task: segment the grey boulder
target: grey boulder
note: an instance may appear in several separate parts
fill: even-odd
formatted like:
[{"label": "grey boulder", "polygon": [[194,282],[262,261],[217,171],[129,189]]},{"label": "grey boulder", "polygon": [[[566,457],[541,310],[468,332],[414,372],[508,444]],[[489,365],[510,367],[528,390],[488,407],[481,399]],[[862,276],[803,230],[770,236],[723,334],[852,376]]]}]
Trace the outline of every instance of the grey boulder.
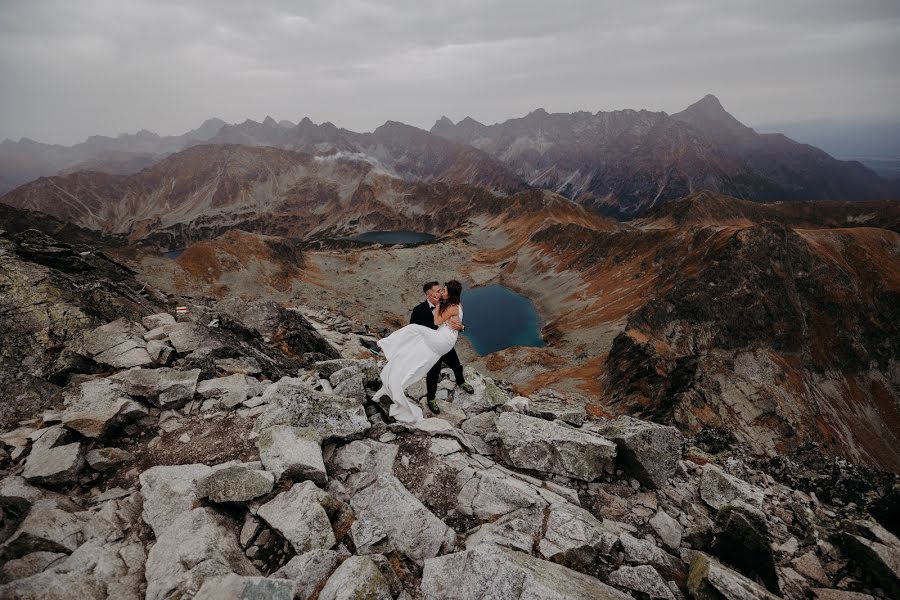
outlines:
[{"label": "grey boulder", "polygon": [[318,596],[319,600],[393,600],[389,581],[382,573],[375,561],[371,558],[366,556],[351,556],[335,570]]},{"label": "grey boulder", "polygon": [[852,561],[861,567],[870,579],[875,581],[895,597],[900,597],[900,540],[885,528],[873,522],[858,520],[845,523],[842,538]]},{"label": "grey boulder", "polygon": [[263,385],[254,378],[241,374],[233,374],[228,376],[202,381],[197,386],[197,392],[202,398],[217,400],[222,407],[228,409],[235,408],[249,398],[254,397],[263,391]]},{"label": "grey boulder", "polygon": [[499,453],[504,462],[515,467],[562,475],[586,481],[592,481],[598,478],[602,473],[611,469],[616,452],[615,444],[599,436],[558,423],[510,412],[499,415],[496,422],[500,442]]},{"label": "grey boulder", "polygon": [[608,581],[618,586],[644,594],[651,600],[675,600],[674,595],[660,575],[653,567],[646,565],[639,566],[623,566],[609,574]]},{"label": "grey boulder", "polygon": [[108,379],[99,379],[81,383],[75,390],[66,390],[64,397],[66,407],[62,415],[62,424],[88,438],[99,438],[105,435],[110,428],[124,425],[147,414],[147,409],[128,396],[122,386]]},{"label": "grey boulder", "polygon": [[253,576],[259,574],[244,554],[235,537],[232,523],[206,508],[196,508],[181,513],[157,535],[156,542],[149,551],[146,563],[146,600],[160,600],[176,597],[193,597],[208,578],[232,574]]},{"label": "grey boulder", "polygon": [[74,551],[83,541],[82,523],[78,516],[45,503],[38,503],[29,512],[13,534],[0,548],[0,556],[5,560],[20,558],[30,553],[42,551],[68,554]]},{"label": "grey boulder", "polygon": [[148,369],[134,368],[114,375],[109,378],[120,382],[127,393],[133,396],[145,398],[162,409],[168,409],[181,408],[192,399],[197,387],[197,381],[200,374],[200,369],[194,369],[186,371],[163,367],[155,369]]},{"label": "grey boulder", "polygon": [[160,313],[143,317],[142,324],[145,329],[149,331],[167,325],[174,325],[176,322],[175,318],[169,313]]},{"label": "grey boulder", "polygon": [[77,442],[53,448],[39,450],[31,453],[26,460],[22,475],[29,482],[44,486],[64,485],[77,482],[79,474],[84,464],[84,459],[81,444]]},{"label": "grey boulder", "polygon": [[253,576],[242,576],[233,574],[223,576],[213,577],[205,580],[193,600],[293,600],[295,593],[295,585],[293,581],[271,577]]},{"label": "grey boulder", "polygon": [[281,568],[272,574],[272,577],[292,580],[296,585],[295,595],[300,600],[308,600],[316,591],[321,589],[324,584],[335,570],[340,562],[338,553],[332,550],[314,549],[301,555],[295,556]]},{"label": "grey boulder", "polygon": [[267,411],[257,419],[255,430],[260,433],[275,425],[285,425],[308,428],[315,432],[320,441],[335,439],[347,440],[361,437],[371,426],[362,404],[352,399],[344,398],[312,390],[300,379],[285,377],[268,387],[262,397],[269,405]]},{"label": "grey boulder", "polygon": [[196,487],[197,495],[217,503],[228,502],[245,502],[272,492],[275,479],[272,473],[262,470],[248,468],[244,465],[237,464],[219,468],[215,468],[209,473],[200,477],[196,481]]},{"label": "grey boulder", "polygon": [[143,520],[151,527],[158,538],[166,528],[170,526],[180,514],[191,510],[200,497],[197,487],[197,481],[212,472],[212,467],[200,464],[172,466],[155,466],[143,472],[139,478],[143,503]]},{"label": "grey boulder", "polygon": [[121,449],[113,447],[108,447],[91,450],[86,453],[86,459],[89,466],[98,471],[104,472],[119,466],[135,458],[131,453]]},{"label": "grey boulder", "polygon": [[365,554],[385,552],[396,549],[419,564],[428,558],[434,557],[453,548],[456,542],[456,533],[432,513],[392,475],[381,475],[369,486],[356,493],[350,502],[356,516],[351,531],[358,552]]},{"label": "grey boulder", "polygon": [[318,437],[314,429],[283,425],[275,425],[262,431],[256,441],[261,461],[266,469],[274,474],[276,481],[285,478],[295,480],[309,479],[319,485],[325,485],[328,478]]},{"label": "grey boulder", "polygon": [[304,553],[314,549],[327,549],[333,546],[336,542],[330,521],[324,505],[332,501],[328,495],[309,481],[294,485],[290,490],[283,492],[257,510],[257,514],[291,543],[296,553]]},{"label": "grey boulder", "polygon": [[121,369],[150,364],[154,361],[147,351],[143,336],[146,332],[142,327],[123,318],[104,325],[84,334],[82,341],[82,348],[98,363]]},{"label": "grey boulder", "polygon": [[684,438],[676,428],[636,419],[625,416],[611,421],[593,422],[585,426],[591,430],[614,442],[618,448],[616,461],[623,469],[649,488],[661,488],[665,486],[669,478],[673,475],[684,448]]},{"label": "grey boulder", "polygon": [[735,500],[740,500],[759,507],[762,501],[762,491],[744,481],[725,472],[717,466],[707,462],[703,467],[699,487],[700,496],[709,506],[717,510]]},{"label": "grey boulder", "polygon": [[773,595],[764,588],[747,578],[723,566],[703,553],[697,552],[691,563],[687,586],[693,598],[700,600],[774,600],[778,597]]},{"label": "grey boulder", "polygon": [[481,544],[473,549],[426,560],[423,572],[421,588],[426,600],[475,600],[486,598],[497,600],[629,600],[630,596],[591,577],[551,562],[535,558],[524,553],[489,544]]}]

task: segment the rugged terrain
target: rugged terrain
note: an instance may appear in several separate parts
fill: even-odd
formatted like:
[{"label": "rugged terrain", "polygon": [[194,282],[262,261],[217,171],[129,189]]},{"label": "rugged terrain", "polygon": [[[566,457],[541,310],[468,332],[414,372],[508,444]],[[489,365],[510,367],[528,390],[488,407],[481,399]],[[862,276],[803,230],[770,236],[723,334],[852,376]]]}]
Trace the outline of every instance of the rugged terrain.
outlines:
[{"label": "rugged terrain", "polygon": [[[329,311],[301,305],[289,310],[273,302],[193,302],[180,318],[128,297],[129,316],[113,314],[77,328],[55,346],[41,336],[47,323],[24,321],[12,334],[34,340],[23,356],[68,356],[69,369],[46,384],[60,388],[56,398],[4,428],[0,458],[0,596],[7,598],[370,598],[374,599],[541,598],[812,598],[842,600],[895,597],[900,589],[900,541],[895,528],[897,477],[823,457],[814,447],[762,462],[720,429],[685,438],[675,428],[629,417],[593,418],[576,396],[516,396],[510,384],[468,370],[475,394],[461,392],[446,378],[439,384],[441,412],[414,426],[385,423],[386,405],[370,399],[378,383],[378,361],[363,357],[362,341],[374,339],[367,327]],[[82,286],[116,277],[64,243],[28,229],[5,236],[4,273],[34,265],[51,281],[79,272]],[[19,365],[39,379],[48,377],[38,362]],[[36,285],[31,299],[42,302],[48,291]],[[65,318],[54,312],[47,318],[57,324]]]},{"label": "rugged terrain", "polygon": [[337,309],[380,332],[399,326],[418,299],[418,282],[425,277],[448,279],[462,274],[468,284],[502,283],[531,297],[543,319],[546,348],[511,348],[482,358],[461,341],[463,359],[488,374],[511,381],[522,394],[551,389],[580,394],[597,414],[640,414],[677,425],[690,433],[723,425],[760,454],[772,456],[817,440],[833,454],[896,472],[900,465],[895,427],[900,410],[897,373],[900,272],[896,203],[836,203],[759,205],[705,192],[667,205],[628,225],[592,218],[558,197],[544,193],[536,211],[514,204],[496,215],[483,214],[430,243],[412,247],[343,247],[339,244],[305,245],[285,260],[272,250],[273,239],[237,232],[190,247],[177,261],[143,257],[133,264],[155,287],[173,285],[177,293],[218,298],[271,298]]},{"label": "rugged terrain", "polygon": [[[42,178],[15,190],[1,198],[3,203],[16,208],[39,211],[86,228],[165,247],[180,248],[194,241],[207,240],[233,228],[286,237],[340,236],[376,229],[416,229],[439,233],[457,227],[474,214],[499,213],[511,199],[479,187],[456,183],[407,181],[391,175],[367,161],[355,156],[320,156],[268,147],[224,145],[198,145],[170,156],[135,175],[116,175],[85,171],[62,176]],[[506,189],[510,191],[526,190],[514,179]],[[526,200],[540,191],[523,191]],[[496,172],[479,162],[487,174]]]}]

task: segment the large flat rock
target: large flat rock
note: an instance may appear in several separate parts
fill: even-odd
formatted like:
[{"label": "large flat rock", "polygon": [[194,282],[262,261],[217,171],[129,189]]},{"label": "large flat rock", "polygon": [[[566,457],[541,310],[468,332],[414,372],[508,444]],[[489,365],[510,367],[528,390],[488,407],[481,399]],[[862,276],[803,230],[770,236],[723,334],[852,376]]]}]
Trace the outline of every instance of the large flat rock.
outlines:
[{"label": "large flat rock", "polygon": [[312,390],[300,379],[285,377],[268,387],[261,397],[270,404],[268,410],[258,418],[255,427],[256,431],[261,433],[267,428],[277,425],[284,425],[307,428],[315,432],[320,441],[335,439],[344,440],[360,438],[371,426],[363,407],[358,401]]},{"label": "large flat rock", "polygon": [[253,576],[242,576],[234,574],[209,578],[204,581],[194,600],[293,600],[295,593],[295,583],[289,580],[271,577]]},{"label": "large flat rock", "polygon": [[723,566],[708,556],[698,552],[692,561],[687,586],[694,599],[702,600],[775,600],[777,597],[761,586],[740,574]]},{"label": "large flat rock", "polygon": [[111,376],[110,379],[119,382],[128,394],[144,398],[163,409],[169,409],[180,408],[193,398],[197,385],[200,369],[193,369],[185,371],[164,367],[155,369],[134,368]]},{"label": "large flat rock", "polygon": [[79,474],[84,465],[84,457],[81,444],[77,442],[57,447],[37,450],[31,453],[26,460],[22,475],[29,482],[44,486],[64,485],[76,482]]},{"label": "large flat rock", "polygon": [[105,435],[110,428],[124,425],[147,414],[147,409],[132,399],[121,385],[109,379],[99,379],[81,383],[75,388],[66,390],[64,397],[66,407],[62,415],[62,424],[88,438],[99,438]]},{"label": "large flat rock", "polygon": [[498,600],[630,600],[630,596],[591,577],[551,562],[535,558],[524,553],[489,544],[483,544],[472,549],[431,559],[425,561],[421,588],[427,600],[474,600],[482,598]]},{"label": "large flat rock", "polygon": [[520,414],[508,412],[498,416],[496,424],[500,442],[499,453],[504,462],[515,467],[562,475],[586,481],[593,481],[606,471],[610,470],[616,454],[615,444],[597,435],[576,429],[566,425]]},{"label": "large flat rock", "polygon": [[200,464],[172,466],[155,466],[143,472],[139,478],[143,503],[143,519],[153,530],[157,537],[176,520],[180,514],[191,510],[201,497],[197,487],[197,481],[212,472],[213,468]]},{"label": "large flat rock", "polygon": [[255,576],[259,574],[244,554],[235,537],[232,523],[209,509],[200,507],[181,513],[167,527],[163,528],[149,552],[146,564],[146,600],[160,600],[178,597],[193,597],[207,579],[217,576],[224,576],[232,574]]},{"label": "large flat rock", "polygon": [[616,463],[646,486],[653,488],[663,488],[674,473],[684,447],[684,438],[676,428],[640,420],[625,416],[614,420],[587,423],[584,427],[614,442],[618,448]]},{"label": "large flat rock", "polygon": [[328,502],[328,494],[318,488],[311,481],[295,484],[290,490],[278,495],[273,499],[259,508],[257,514],[289,541],[297,553],[303,553],[316,549],[329,549],[336,543],[333,530],[322,502]]},{"label": "large flat rock", "polygon": [[323,459],[319,436],[314,429],[280,425],[275,425],[262,431],[257,439],[260,458],[266,470],[272,472],[276,480],[286,479],[297,480],[308,479],[319,485],[325,485],[328,478]]},{"label": "large flat rock", "polygon": [[318,596],[319,600],[390,600],[394,599],[388,580],[384,576],[373,559],[366,556],[351,556],[332,574]]},{"label": "large flat rock", "polygon": [[398,550],[421,565],[425,559],[436,556],[453,548],[456,542],[456,534],[406,489],[400,481],[391,475],[381,475],[370,485],[355,494],[350,502],[356,517],[351,529],[355,545],[360,553],[382,553],[392,550]]},{"label": "large flat rock", "polygon": [[146,343],[142,336],[147,332],[142,326],[130,322],[123,318],[106,324],[84,334],[82,344],[83,348],[97,363],[116,368],[129,368],[142,365],[152,364],[153,360],[146,349]]},{"label": "large flat rock", "polygon": [[717,466],[711,463],[707,463],[703,467],[699,488],[700,495],[704,502],[716,510],[735,500],[739,500],[755,506],[761,505],[763,497],[762,491],[748,483],[727,473]]}]

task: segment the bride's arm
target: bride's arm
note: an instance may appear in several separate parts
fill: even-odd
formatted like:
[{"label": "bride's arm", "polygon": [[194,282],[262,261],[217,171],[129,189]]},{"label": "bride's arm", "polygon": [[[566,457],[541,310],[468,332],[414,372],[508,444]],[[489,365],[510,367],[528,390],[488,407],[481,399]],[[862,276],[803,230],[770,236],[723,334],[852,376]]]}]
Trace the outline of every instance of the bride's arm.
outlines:
[{"label": "bride's arm", "polygon": [[446,321],[455,316],[459,314],[459,307],[455,305],[450,307],[441,314],[439,314],[437,309],[435,310],[434,321],[435,326],[439,326]]}]

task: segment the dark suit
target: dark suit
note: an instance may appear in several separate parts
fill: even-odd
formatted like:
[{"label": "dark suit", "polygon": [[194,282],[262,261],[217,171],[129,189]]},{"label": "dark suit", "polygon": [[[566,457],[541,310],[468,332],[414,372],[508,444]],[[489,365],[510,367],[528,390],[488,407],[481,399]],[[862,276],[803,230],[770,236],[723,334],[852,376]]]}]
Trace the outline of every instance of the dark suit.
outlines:
[{"label": "dark suit", "polygon": [[[441,358],[429,371],[426,376],[426,381],[427,399],[434,399],[436,395],[437,387],[440,376],[441,365],[444,363],[453,370],[458,385],[465,382],[462,365],[454,348],[444,355]],[[427,301],[418,305],[413,309],[410,320],[410,324],[416,324],[428,327],[435,330],[438,328],[434,323],[433,310]]]}]

